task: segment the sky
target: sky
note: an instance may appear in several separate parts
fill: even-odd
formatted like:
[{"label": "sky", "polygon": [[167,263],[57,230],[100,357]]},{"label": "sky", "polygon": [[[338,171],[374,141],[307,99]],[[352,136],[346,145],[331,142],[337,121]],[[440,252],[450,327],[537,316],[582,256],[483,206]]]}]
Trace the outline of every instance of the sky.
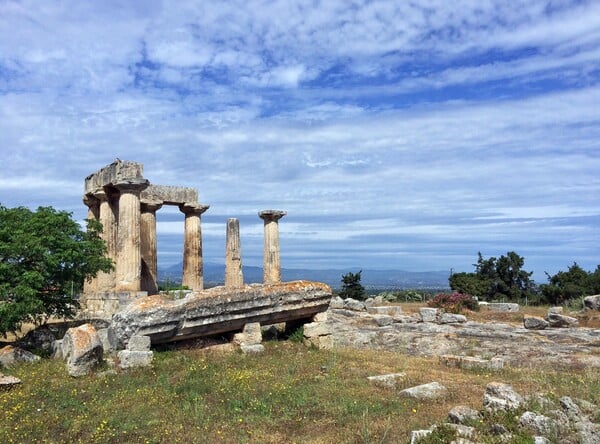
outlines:
[{"label": "sky", "polygon": [[[84,178],[117,158],[144,163],[144,176],[154,184],[196,187],[200,202],[211,206],[202,216],[204,262],[224,262],[226,219],[234,216],[240,220],[243,263],[258,266],[262,264],[263,226],[257,211],[271,208],[289,212],[279,223],[283,268],[437,270],[472,271],[479,251],[485,258],[517,251],[538,283],[575,262],[591,272],[600,261],[600,1],[549,0],[287,1],[26,1],[0,0],[0,204],[6,207],[52,206],[82,221],[88,212],[82,201]],[[158,213],[159,267],[182,261],[183,215],[176,207],[164,207]]]}]

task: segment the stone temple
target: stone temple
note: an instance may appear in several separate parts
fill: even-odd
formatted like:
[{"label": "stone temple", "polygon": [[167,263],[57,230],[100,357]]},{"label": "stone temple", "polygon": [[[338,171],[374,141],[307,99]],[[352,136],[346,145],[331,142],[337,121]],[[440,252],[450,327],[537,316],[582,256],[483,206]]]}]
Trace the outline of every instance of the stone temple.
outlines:
[{"label": "stone temple", "polygon": [[[86,281],[80,300],[81,310],[80,318],[121,320],[118,329],[125,339],[131,334],[149,335],[153,343],[177,340],[239,329],[249,322],[272,323],[276,322],[307,321],[327,309],[332,293],[328,286],[317,282],[301,281],[282,283],[281,276],[278,222],[287,212],[276,210],[265,210],[258,213],[264,224],[263,284],[245,285],[243,279],[239,221],[233,217],[226,221],[225,285],[207,290],[203,289],[203,269],[201,215],[210,207],[198,202],[198,191],[192,188],[151,184],[143,175],[143,164],[135,162],[117,160],[85,178],[83,201],[88,208],[88,218],[100,221],[103,227],[102,237],[106,244],[108,254],[115,266],[111,273],[100,272],[94,279]],[[174,301],[158,295],[156,213],[165,205],[177,205],[184,219],[183,269],[182,284],[193,291],[184,300]]]}]

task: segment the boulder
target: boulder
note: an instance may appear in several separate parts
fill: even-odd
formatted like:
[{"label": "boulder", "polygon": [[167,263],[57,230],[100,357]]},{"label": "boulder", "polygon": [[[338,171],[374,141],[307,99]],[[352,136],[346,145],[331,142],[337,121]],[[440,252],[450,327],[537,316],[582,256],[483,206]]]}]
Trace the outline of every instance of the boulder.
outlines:
[{"label": "boulder", "polygon": [[99,336],[95,328],[90,324],[84,324],[80,326],[68,329],[62,341],[63,358],[67,361],[67,370],[71,376],[77,377],[86,375],[99,366],[102,360],[103,352],[102,344]]},{"label": "boulder", "polygon": [[367,377],[367,380],[377,386],[384,388],[392,388],[396,387],[398,379],[405,378],[406,374],[402,372],[400,373],[394,373]]},{"label": "boulder", "polygon": [[465,422],[477,420],[481,417],[480,413],[476,410],[470,407],[466,406],[459,405],[454,407],[450,410],[448,414],[448,418],[451,423],[458,424],[464,424]]},{"label": "boulder", "polygon": [[0,349],[0,366],[8,367],[15,364],[23,362],[34,362],[40,360],[40,357],[26,350],[10,345],[8,345]]},{"label": "boulder", "polygon": [[446,387],[441,384],[437,382],[432,382],[430,383],[424,384],[402,390],[399,394],[409,397],[417,399],[434,399],[442,397],[447,395],[448,391]]},{"label": "boulder", "polygon": [[543,330],[548,327],[549,323],[547,321],[540,317],[530,316],[524,316],[523,322],[524,324],[524,328],[534,330]]},{"label": "boulder", "polygon": [[547,316],[547,320],[550,327],[558,328],[562,328],[577,327],[578,325],[578,321],[576,318],[564,315],[557,313],[553,313],[549,312]]},{"label": "boulder", "polygon": [[584,298],[584,308],[587,310],[600,310],[600,294],[596,295],[594,295],[588,296]]},{"label": "boulder", "polygon": [[510,385],[497,382],[492,382],[486,385],[483,403],[485,409],[489,411],[508,410],[513,410],[519,408],[524,401],[523,397],[516,392]]},{"label": "boulder", "polygon": [[543,435],[543,436],[556,438],[558,428],[556,423],[551,418],[535,412],[529,411],[525,411],[521,416],[519,420],[521,426],[526,428],[537,435]]}]

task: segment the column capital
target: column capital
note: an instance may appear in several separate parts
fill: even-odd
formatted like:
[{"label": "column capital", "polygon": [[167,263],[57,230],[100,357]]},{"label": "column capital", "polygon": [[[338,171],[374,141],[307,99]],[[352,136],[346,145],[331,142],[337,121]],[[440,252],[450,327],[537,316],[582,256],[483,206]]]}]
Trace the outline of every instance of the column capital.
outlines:
[{"label": "column capital", "polygon": [[83,196],[83,203],[89,208],[95,207],[99,205],[100,201],[99,200],[94,194],[88,193]]},{"label": "column capital", "polygon": [[112,186],[122,193],[140,194],[143,190],[149,186],[149,181],[146,179],[139,179],[133,178],[135,179],[129,179],[119,182],[111,184]]},{"label": "column capital", "polygon": [[163,205],[163,201],[159,200],[140,199],[141,207],[141,211],[144,212],[151,212],[153,213],[160,209]]},{"label": "column capital", "polygon": [[179,207],[180,211],[187,215],[189,214],[198,215],[198,216],[205,212],[209,207],[209,205],[204,205],[197,203],[193,203],[185,202],[187,203],[180,204]]},{"label": "column capital", "polygon": [[287,211],[275,210],[263,210],[258,213],[258,216],[266,222],[275,221],[277,221],[286,215],[287,215]]}]

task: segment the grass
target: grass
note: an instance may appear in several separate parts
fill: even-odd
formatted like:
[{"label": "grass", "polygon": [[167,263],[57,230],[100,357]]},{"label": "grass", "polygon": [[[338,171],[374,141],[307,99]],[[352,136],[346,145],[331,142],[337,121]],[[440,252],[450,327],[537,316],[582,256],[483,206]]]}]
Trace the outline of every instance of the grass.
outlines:
[{"label": "grass", "polygon": [[[508,369],[493,374],[482,371],[447,368],[434,359],[411,357],[383,351],[341,349],[333,351],[319,351],[288,341],[265,343],[266,352],[255,356],[209,353],[200,349],[184,349],[156,352],[152,368],[112,374],[98,373],[78,379],[68,377],[63,362],[50,360],[14,367],[4,372],[19,377],[24,383],[9,391],[0,393],[0,443],[46,442],[131,443],[385,443],[408,442],[411,430],[427,428],[432,424],[444,421],[448,411],[458,403],[480,409],[486,384],[491,381],[507,382],[524,395],[545,392],[557,397],[566,395],[600,404],[600,376],[596,370],[577,370],[564,372],[550,368]],[[416,401],[400,397],[397,390],[436,380],[449,388],[449,394],[445,399],[434,401]],[[401,371],[407,373],[397,389],[384,389],[369,384],[365,377]]]}]

